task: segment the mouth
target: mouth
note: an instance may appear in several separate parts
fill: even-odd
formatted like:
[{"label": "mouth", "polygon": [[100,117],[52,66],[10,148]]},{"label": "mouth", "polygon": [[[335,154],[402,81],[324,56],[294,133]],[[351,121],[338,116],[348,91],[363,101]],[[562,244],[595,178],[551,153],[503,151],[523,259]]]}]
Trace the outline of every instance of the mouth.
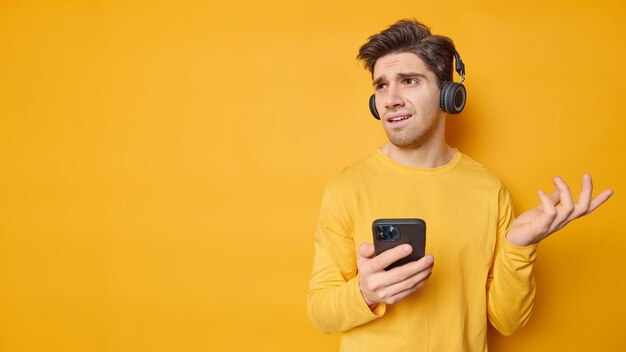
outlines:
[{"label": "mouth", "polygon": [[392,115],[386,117],[386,121],[391,124],[398,124],[411,118],[413,114],[408,113],[405,113],[401,114],[390,114]]}]

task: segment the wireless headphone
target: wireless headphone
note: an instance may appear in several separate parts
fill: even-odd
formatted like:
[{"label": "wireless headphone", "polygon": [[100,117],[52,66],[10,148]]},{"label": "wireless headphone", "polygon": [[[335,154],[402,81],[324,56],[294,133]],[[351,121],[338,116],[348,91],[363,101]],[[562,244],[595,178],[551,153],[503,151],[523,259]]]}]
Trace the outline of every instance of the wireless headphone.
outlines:
[{"label": "wireless headphone", "polygon": [[[465,69],[461,58],[456,49],[454,53],[455,65],[455,69],[461,79],[459,83],[451,81],[447,81],[442,85],[440,93],[440,106],[443,111],[452,114],[459,114],[463,109],[466,102],[466,90],[463,84],[465,76]],[[376,119],[381,119],[376,108],[375,94],[372,94],[369,99],[369,110]]]}]

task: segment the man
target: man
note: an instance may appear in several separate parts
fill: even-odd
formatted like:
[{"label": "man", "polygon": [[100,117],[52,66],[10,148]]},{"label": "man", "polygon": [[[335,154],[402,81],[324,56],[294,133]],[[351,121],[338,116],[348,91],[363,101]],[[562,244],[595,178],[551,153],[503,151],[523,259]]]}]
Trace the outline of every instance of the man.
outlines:
[{"label": "man", "polygon": [[[613,191],[606,190],[593,199],[590,175],[582,176],[583,189],[576,204],[567,185],[559,177],[554,180],[556,188],[552,194],[539,193],[541,205],[514,219],[510,195],[500,180],[481,165],[445,143],[446,112],[442,110],[441,93],[452,79],[452,64],[456,51],[450,38],[432,35],[428,28],[414,20],[402,20],[372,37],[360,49],[358,57],[371,72],[375,91],[374,105],[389,141],[378,150],[344,171],[326,187],[315,242],[315,256],[308,297],[309,316],[315,325],[324,332],[341,332],[341,351],[486,351],[487,318],[503,335],[511,334],[527,322],[534,304],[535,286],[532,271],[538,243],[574,219],[591,212],[611,196]],[[386,271],[388,265],[408,255],[412,250],[411,245],[402,245],[375,256],[371,231],[372,221],[382,218],[417,218],[425,220],[427,226],[426,257]],[[462,103],[464,95],[452,103]]]}]

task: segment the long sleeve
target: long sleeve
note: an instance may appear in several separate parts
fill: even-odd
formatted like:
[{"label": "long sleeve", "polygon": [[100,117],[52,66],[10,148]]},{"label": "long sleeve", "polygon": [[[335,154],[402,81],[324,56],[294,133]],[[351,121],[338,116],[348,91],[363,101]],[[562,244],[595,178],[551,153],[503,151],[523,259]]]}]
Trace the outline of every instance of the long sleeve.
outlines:
[{"label": "long sleeve", "polygon": [[311,320],[318,329],[327,333],[342,332],[366,323],[384,314],[385,306],[380,305],[372,312],[361,295],[358,278],[355,247],[352,222],[346,198],[339,193],[339,189],[331,184],[324,193],[315,242],[315,253],[308,295],[308,313]]},{"label": "long sleeve", "polygon": [[531,315],[534,304],[536,287],[532,271],[536,256],[537,244],[525,247],[518,247],[508,242],[505,237],[514,216],[509,192],[503,187],[499,196],[499,217],[496,246],[494,260],[489,275],[487,284],[488,304],[488,317],[493,326],[504,335],[509,335],[525,325]]}]

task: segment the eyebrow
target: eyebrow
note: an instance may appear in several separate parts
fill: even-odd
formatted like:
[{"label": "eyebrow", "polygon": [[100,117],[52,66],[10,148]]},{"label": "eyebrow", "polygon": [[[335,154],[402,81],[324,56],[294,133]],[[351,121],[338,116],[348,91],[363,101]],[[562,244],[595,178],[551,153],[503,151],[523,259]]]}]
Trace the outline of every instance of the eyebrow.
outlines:
[{"label": "eyebrow", "polygon": [[[398,73],[397,76],[402,79],[418,77],[424,79],[427,77],[423,74],[415,72],[409,72],[407,73]],[[372,85],[375,86],[379,84],[384,80],[384,76],[380,76],[373,81]]]}]

